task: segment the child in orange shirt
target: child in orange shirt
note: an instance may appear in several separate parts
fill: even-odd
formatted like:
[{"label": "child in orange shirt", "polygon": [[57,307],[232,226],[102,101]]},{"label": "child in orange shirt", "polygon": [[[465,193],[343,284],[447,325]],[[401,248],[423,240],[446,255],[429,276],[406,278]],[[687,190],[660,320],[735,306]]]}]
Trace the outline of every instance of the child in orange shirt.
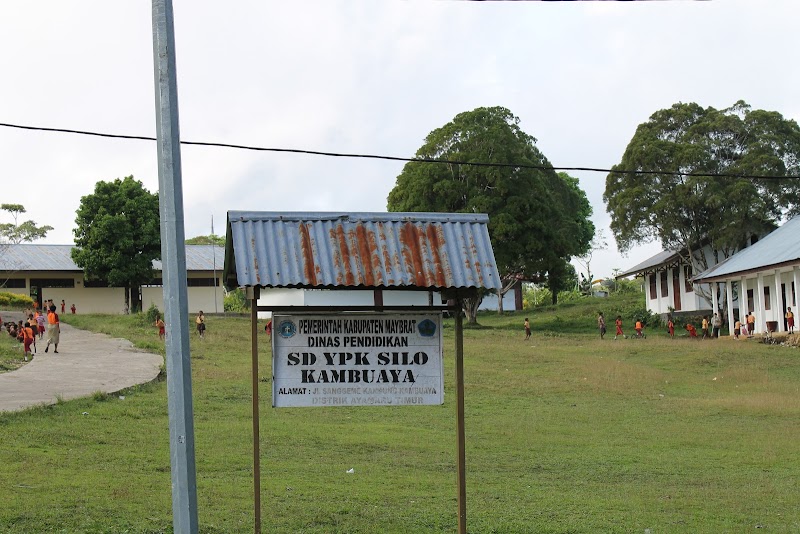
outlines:
[{"label": "child in orange shirt", "polygon": [[159,330],[159,337],[162,341],[165,337],[165,324],[161,316],[159,316],[154,324]]},{"label": "child in orange shirt", "polygon": [[690,338],[697,338],[697,333],[695,327],[691,324],[686,324],[685,328],[689,333]]},{"label": "child in orange shirt", "polygon": [[28,355],[31,354],[31,345],[35,343],[35,336],[29,322],[26,322],[23,329],[24,356],[24,361],[28,362]]},{"label": "child in orange shirt", "polygon": [[622,328],[622,320],[620,315],[618,315],[615,321],[616,330],[614,339],[616,340],[618,336],[622,336],[623,338],[627,338],[624,335]]},{"label": "child in orange shirt", "polygon": [[637,337],[642,338],[646,337],[643,332],[643,325],[641,321],[637,320],[635,324],[635,330],[637,333]]}]

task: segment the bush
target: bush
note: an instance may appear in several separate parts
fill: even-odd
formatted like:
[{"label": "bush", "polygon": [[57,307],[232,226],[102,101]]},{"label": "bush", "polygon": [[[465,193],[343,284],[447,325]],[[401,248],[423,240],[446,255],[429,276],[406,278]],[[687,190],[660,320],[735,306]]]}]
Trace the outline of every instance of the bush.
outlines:
[{"label": "bush", "polygon": [[160,311],[156,305],[151,303],[151,305],[148,309],[146,313],[146,317],[148,324],[154,324],[161,315]]},{"label": "bush", "polygon": [[27,295],[5,292],[0,292],[0,308],[7,309],[16,309],[21,310],[33,307],[33,300]]},{"label": "bush", "polygon": [[250,304],[245,295],[244,290],[238,288],[227,293],[224,297],[224,312],[243,313],[249,312]]},{"label": "bush", "polygon": [[[629,320],[633,322],[641,321],[644,326],[653,328],[662,326],[661,318],[658,314],[650,313],[644,304],[635,304],[620,309],[618,314],[622,316],[624,320]],[[611,318],[613,322],[616,316]]]}]

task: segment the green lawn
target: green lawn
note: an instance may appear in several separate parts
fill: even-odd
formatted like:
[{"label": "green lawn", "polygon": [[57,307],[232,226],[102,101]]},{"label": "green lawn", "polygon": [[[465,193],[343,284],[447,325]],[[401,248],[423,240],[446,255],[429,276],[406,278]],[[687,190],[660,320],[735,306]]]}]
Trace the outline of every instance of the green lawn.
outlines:
[{"label": "green lawn", "polygon": [[[654,327],[646,340],[600,340],[594,329],[596,312],[602,309],[608,318],[637,304],[617,297],[516,314],[480,316],[481,327],[465,330],[467,513],[470,533],[714,532],[800,532],[800,424],[800,350],[752,342],[671,340]],[[263,532],[298,533],[456,532],[455,397],[453,383],[453,321],[445,327],[446,405],[431,407],[359,407],[271,409],[269,399],[270,355],[265,336],[261,341]],[[0,417],[2,439],[0,532],[171,533],[171,502],[166,383],[162,381],[111,396],[68,402]],[[204,533],[253,531],[249,327],[248,319],[208,317],[207,341],[192,340],[192,357],[200,530]],[[160,348],[155,330],[137,317],[76,316],[64,317],[70,323],[128,337],[143,347]],[[533,338],[524,342],[523,317],[532,318]]]}]

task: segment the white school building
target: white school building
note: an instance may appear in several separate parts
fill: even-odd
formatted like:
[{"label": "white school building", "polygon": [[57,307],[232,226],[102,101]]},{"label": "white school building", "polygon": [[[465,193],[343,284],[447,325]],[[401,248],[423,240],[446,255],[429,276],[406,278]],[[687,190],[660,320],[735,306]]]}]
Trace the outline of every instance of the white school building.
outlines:
[{"label": "white school building", "polygon": [[[105,283],[86,279],[83,270],[75,264],[71,257],[72,245],[10,244],[0,248],[0,291],[27,295],[40,303],[50,299],[59,304],[64,299],[67,312],[74,303],[78,313],[103,313],[120,314],[125,312],[124,288],[110,287]],[[202,310],[206,313],[224,312],[223,303],[224,291],[221,282],[224,253],[224,247],[209,245],[186,245],[187,288],[188,292],[188,312],[195,313]],[[143,310],[148,309],[153,304],[163,311],[164,307],[160,261],[154,261],[154,279],[138,288]]]}]

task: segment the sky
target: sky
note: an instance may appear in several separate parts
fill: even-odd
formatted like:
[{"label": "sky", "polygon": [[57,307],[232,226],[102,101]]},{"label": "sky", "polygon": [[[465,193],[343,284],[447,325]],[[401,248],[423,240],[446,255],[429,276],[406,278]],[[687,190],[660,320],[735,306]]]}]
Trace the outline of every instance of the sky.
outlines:
[{"label": "sky", "polygon": [[[480,107],[503,106],[520,118],[520,128],[537,139],[537,146],[554,166],[608,168],[618,163],[637,126],[655,112],[682,101],[722,109],[742,99],[756,109],[773,110],[800,122],[800,71],[797,67],[796,25],[800,17],[798,0],[720,0],[705,2],[447,2],[350,0],[213,2],[209,0],[174,0],[178,97],[181,140],[412,157],[431,131],[451,121],[457,114]],[[147,136],[156,136],[151,3],[138,0],[29,1],[0,3],[0,123]],[[404,163],[185,146],[181,147],[185,237],[212,233],[224,235],[227,210],[385,212],[386,200]],[[149,141],[107,139],[0,127],[0,203],[24,204],[24,218],[55,227],[41,243],[72,244],[75,216],[82,196],[92,194],[96,183],[132,175],[154,193],[158,190],[156,143]],[[657,243],[643,244],[622,255],[617,251],[603,200],[606,173],[575,172],[594,209],[593,221],[609,245],[592,256],[591,267],[596,278],[610,276],[614,268],[627,269],[661,250]],[[0,213],[0,223],[12,220]]]}]

